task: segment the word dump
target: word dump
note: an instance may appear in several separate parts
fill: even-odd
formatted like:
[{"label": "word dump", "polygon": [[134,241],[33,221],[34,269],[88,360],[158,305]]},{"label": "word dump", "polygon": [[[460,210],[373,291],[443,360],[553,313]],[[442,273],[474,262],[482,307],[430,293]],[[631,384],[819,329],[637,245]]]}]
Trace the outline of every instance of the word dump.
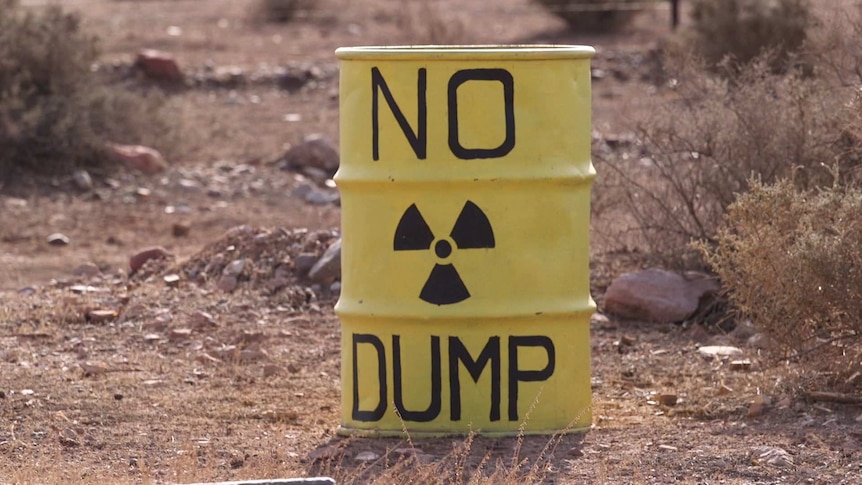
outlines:
[{"label": "word dump", "polygon": [[[466,69],[455,72],[448,81],[447,94],[448,122],[448,146],[454,156],[462,160],[501,158],[507,155],[515,146],[514,83],[513,75],[505,69],[490,68],[488,69]],[[465,147],[461,142],[459,130],[460,126],[458,95],[459,88],[470,82],[497,82],[503,85],[502,101],[505,115],[505,138],[498,147]],[[419,68],[417,74],[417,118],[414,129],[408,121],[391,91],[381,71],[376,67],[371,68],[372,106],[372,153],[374,162],[380,160],[380,97],[382,96],[417,158],[423,161],[427,156],[428,137],[427,122],[428,113],[427,98],[427,69]]]},{"label": "word dump", "polygon": [[[402,369],[407,366],[423,365],[427,363],[402,360],[401,338],[398,334],[391,337],[391,350],[387,351],[382,339],[372,334],[352,334],[352,369],[353,387],[352,419],[370,423],[384,418],[388,403],[393,402],[402,420],[413,422],[429,422],[438,418],[442,409],[443,362],[445,358],[448,365],[450,408],[450,421],[461,421],[462,413],[460,368],[465,368],[476,385],[483,373],[490,372],[490,392],[484,395],[489,395],[489,418],[492,422],[501,420],[501,395],[502,365],[501,354],[504,344],[500,336],[491,336],[475,358],[457,336],[448,336],[445,356],[441,344],[443,339],[439,336],[430,336],[429,382],[404,382]],[[504,345],[508,354],[508,366],[505,377],[508,381],[507,415],[508,421],[519,421],[519,383],[547,381],[554,374],[556,358],[554,343],[548,336],[508,336]],[[360,409],[360,395],[364,395],[360,388],[360,375],[368,372],[376,375],[376,384],[379,394],[376,406],[372,409]],[[547,358],[546,364],[541,369],[523,369],[519,360],[519,350],[530,347],[543,350]],[[403,402],[405,393],[411,396],[423,395],[427,389],[430,402],[426,409],[408,409]],[[376,364],[372,359],[359,362],[358,355],[360,346],[365,346],[376,354]],[[387,359],[387,355],[391,355],[391,377]],[[393,385],[391,400],[388,387],[390,380]]]}]

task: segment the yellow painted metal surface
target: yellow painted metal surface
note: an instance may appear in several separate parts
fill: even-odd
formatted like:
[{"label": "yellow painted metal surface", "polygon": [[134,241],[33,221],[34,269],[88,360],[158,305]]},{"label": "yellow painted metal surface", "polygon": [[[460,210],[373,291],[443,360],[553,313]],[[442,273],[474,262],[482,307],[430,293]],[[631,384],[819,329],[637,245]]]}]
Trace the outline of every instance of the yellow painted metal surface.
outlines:
[{"label": "yellow painted metal surface", "polygon": [[342,290],[336,309],[342,324],[342,433],[420,436],[476,432],[486,435],[538,434],[588,430],[591,420],[589,318],[595,307],[589,292],[589,191],[595,174],[590,158],[590,46],[496,46],[440,47],[346,47],[336,52],[341,62],[340,87],[341,166],[336,176],[342,199]]}]

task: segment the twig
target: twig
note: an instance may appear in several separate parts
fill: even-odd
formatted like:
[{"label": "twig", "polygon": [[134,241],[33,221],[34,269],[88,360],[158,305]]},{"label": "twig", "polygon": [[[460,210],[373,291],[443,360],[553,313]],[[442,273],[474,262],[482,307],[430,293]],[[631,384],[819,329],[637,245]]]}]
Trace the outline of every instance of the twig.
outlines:
[{"label": "twig", "polygon": [[806,397],[814,401],[827,402],[832,402],[846,404],[851,404],[862,405],[862,395],[849,394],[830,392],[813,391],[805,394]]}]

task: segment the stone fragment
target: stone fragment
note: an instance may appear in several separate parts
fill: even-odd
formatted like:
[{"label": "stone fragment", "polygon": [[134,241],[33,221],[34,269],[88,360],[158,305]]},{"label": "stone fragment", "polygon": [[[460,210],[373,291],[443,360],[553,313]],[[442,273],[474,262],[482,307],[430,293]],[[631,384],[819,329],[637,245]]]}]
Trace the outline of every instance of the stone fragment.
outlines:
[{"label": "stone fragment", "polygon": [[752,361],[748,359],[744,359],[740,360],[734,360],[730,362],[730,369],[734,371],[747,371],[751,370],[752,365]]},{"label": "stone fragment", "polygon": [[196,311],[191,315],[190,320],[191,325],[195,328],[198,329],[214,328],[218,327],[218,323],[215,320],[212,315],[206,312],[202,311]]},{"label": "stone fragment", "polygon": [[227,276],[238,277],[242,273],[244,269],[246,264],[245,260],[239,259],[233,261],[227,265],[224,269],[222,273],[223,276]]},{"label": "stone fragment", "polygon": [[128,167],[148,175],[156,174],[167,169],[168,165],[161,153],[154,149],[149,147],[138,145],[129,145],[109,144],[108,146],[113,154],[117,159]]},{"label": "stone fragment", "polygon": [[191,228],[189,224],[185,223],[174,223],[172,226],[172,235],[177,238],[187,237],[189,235]]},{"label": "stone fragment", "polygon": [[328,285],[335,281],[340,279],[341,275],[341,238],[332,243],[329,247],[314,265],[309,272],[309,278],[314,282]]},{"label": "stone fragment", "polygon": [[368,462],[376,460],[381,456],[373,451],[365,451],[357,454],[354,458],[355,461],[362,462]]},{"label": "stone fragment", "polygon": [[649,269],[643,271],[624,274],[613,281],[605,294],[605,311],[629,319],[662,323],[678,322],[686,319],[697,310],[702,297],[713,294],[719,290],[719,283],[708,276],[697,273],[688,273],[684,275],[660,269]]},{"label": "stone fragment", "polygon": [[282,371],[281,367],[275,364],[268,364],[263,367],[263,374],[264,378],[267,378],[275,376],[281,373]]},{"label": "stone fragment", "polygon": [[132,275],[139,270],[148,260],[165,258],[171,256],[171,253],[162,247],[153,247],[141,251],[137,253],[130,258],[129,264]]},{"label": "stone fragment", "polygon": [[78,170],[73,173],[72,178],[75,185],[77,187],[81,190],[88,191],[93,188],[93,182],[92,178],[89,173],[85,170]]},{"label": "stone fragment", "polygon": [[292,147],[281,157],[281,168],[287,170],[301,171],[305,167],[309,167],[319,169],[323,171],[330,177],[334,175],[339,165],[339,154],[337,149],[334,144],[327,139],[320,135],[309,135],[303,142]]},{"label": "stone fragment", "polygon": [[159,81],[177,82],[182,81],[184,76],[177,63],[171,54],[162,51],[151,49],[144,49],[139,52],[134,65],[138,68],[149,78]]},{"label": "stone fragment", "polygon": [[101,275],[101,271],[97,265],[93,263],[84,263],[72,270],[72,275],[87,278],[94,278]]},{"label": "stone fragment", "polygon": [[97,310],[91,310],[86,313],[86,319],[91,323],[105,323],[113,320],[117,318],[118,314],[115,310],[109,310],[99,309]]},{"label": "stone fragment", "polygon": [[172,287],[178,287],[180,282],[181,278],[178,274],[168,274],[163,277],[163,280],[167,286]]},{"label": "stone fragment", "polygon": [[308,273],[316,263],[318,259],[317,255],[313,253],[308,252],[304,252],[299,254],[294,260],[294,267],[298,275],[307,275]]},{"label": "stone fragment", "polygon": [[49,235],[46,239],[49,244],[53,246],[64,246],[69,245],[70,241],[69,237],[64,234],[60,233],[54,233]]},{"label": "stone fragment", "polygon": [[717,357],[729,357],[743,354],[740,348],[729,346],[703,346],[698,349],[698,352],[701,356],[710,358]]},{"label": "stone fragment", "polygon": [[233,276],[224,275],[220,277],[217,286],[221,291],[228,293],[233,292],[237,288],[238,284],[237,278]]},{"label": "stone fragment", "polygon": [[674,394],[661,394],[656,396],[655,395],[655,400],[660,404],[666,406],[675,406],[678,401],[678,396]]},{"label": "stone fragment", "polygon": [[96,362],[88,361],[79,363],[79,365],[83,370],[86,375],[94,376],[104,374],[108,371],[108,366],[103,362]]},{"label": "stone fragment", "polygon": [[188,328],[175,328],[170,331],[169,335],[169,339],[174,342],[188,340],[192,333],[192,329]]},{"label": "stone fragment", "polygon": [[794,466],[794,461],[792,456],[785,450],[781,448],[768,446],[760,446],[753,448],[751,455],[753,464],[758,465],[766,465],[778,468],[790,468]]}]

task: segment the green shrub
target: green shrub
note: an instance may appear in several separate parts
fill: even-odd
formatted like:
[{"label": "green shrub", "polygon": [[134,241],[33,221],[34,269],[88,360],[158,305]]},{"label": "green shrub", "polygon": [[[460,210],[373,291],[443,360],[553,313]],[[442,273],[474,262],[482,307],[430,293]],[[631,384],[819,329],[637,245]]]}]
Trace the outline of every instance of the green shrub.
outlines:
[{"label": "green shrub", "polygon": [[613,2],[606,0],[535,0],[552,13],[566,21],[570,28],[575,31],[600,33],[617,31],[628,25],[637,13],[635,9],[613,8],[606,8],[609,4],[616,6],[627,3],[636,3],[642,0],[624,0]]},{"label": "green shrub", "polygon": [[745,64],[767,51],[772,52],[771,67],[777,71],[783,70],[791,56],[801,48],[805,42],[811,18],[808,0],[693,0],[691,4],[692,25],[688,32],[696,51],[713,67],[728,57],[736,64]]},{"label": "green shrub", "polygon": [[91,69],[99,56],[96,39],[80,30],[79,18],[53,5],[38,11],[23,10],[17,0],[0,0],[0,179],[6,179],[19,172],[32,172],[54,175],[68,173],[77,168],[100,166],[107,160],[105,147],[107,142],[129,143],[154,142],[170,130],[170,125],[161,112],[163,105],[157,96],[144,96],[122,88],[104,84]]},{"label": "green shrub", "polygon": [[757,182],[731,206],[718,234],[718,246],[708,253],[709,262],[721,278],[737,311],[748,317],[770,336],[781,356],[797,358],[817,370],[832,373],[834,386],[841,387],[854,383],[844,379],[862,370],[862,228],[862,190],[834,186],[819,190],[799,190],[789,180],[781,180],[770,186]]}]

